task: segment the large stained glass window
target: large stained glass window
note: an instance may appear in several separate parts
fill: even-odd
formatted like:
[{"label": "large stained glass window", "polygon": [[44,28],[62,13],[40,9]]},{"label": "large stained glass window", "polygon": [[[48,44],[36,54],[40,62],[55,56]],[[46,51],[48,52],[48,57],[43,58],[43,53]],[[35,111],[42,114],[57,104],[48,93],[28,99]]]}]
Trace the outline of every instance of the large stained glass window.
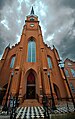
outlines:
[{"label": "large stained glass window", "polygon": [[47,58],[49,68],[52,68],[52,64],[51,59],[48,55]]},{"label": "large stained glass window", "polygon": [[28,62],[36,62],[36,46],[35,42],[33,38],[32,37],[28,43]]},{"label": "large stained glass window", "polygon": [[13,56],[11,60],[10,67],[11,68],[15,67],[14,66],[15,60],[15,56]]}]

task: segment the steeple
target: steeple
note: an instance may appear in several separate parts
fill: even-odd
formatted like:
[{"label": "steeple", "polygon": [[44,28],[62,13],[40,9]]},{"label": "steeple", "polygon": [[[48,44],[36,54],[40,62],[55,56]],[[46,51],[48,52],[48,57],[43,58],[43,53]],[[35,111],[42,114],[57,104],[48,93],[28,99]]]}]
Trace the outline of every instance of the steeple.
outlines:
[{"label": "steeple", "polygon": [[34,12],[33,5],[31,11],[30,15],[34,15]]}]

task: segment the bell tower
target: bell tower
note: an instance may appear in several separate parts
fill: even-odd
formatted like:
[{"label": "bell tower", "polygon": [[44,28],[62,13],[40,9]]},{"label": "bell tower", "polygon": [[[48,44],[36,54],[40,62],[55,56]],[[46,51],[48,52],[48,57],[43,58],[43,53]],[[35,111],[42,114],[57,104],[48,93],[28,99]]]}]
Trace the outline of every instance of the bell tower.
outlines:
[{"label": "bell tower", "polygon": [[[34,11],[33,6],[30,13],[31,14],[26,17],[25,24],[23,28],[22,34],[21,36],[20,47],[22,50],[17,54],[20,54],[21,59],[20,63],[21,65],[22,73],[19,84],[21,88],[21,90],[19,87],[19,97],[21,97],[20,99],[24,100],[27,99],[31,99],[35,98],[36,100],[38,97],[39,102],[41,100],[41,96],[40,93],[42,89],[41,73],[41,48],[43,44],[43,41],[42,34],[38,19],[38,15],[37,17],[34,13]],[[32,79],[32,83],[30,82]],[[34,97],[33,95],[34,92]]]},{"label": "bell tower", "polygon": [[37,30],[38,28],[39,23],[38,18],[34,13],[34,11],[33,7],[32,7],[30,15],[28,15],[26,20],[25,23],[26,21],[26,26],[27,30]]}]

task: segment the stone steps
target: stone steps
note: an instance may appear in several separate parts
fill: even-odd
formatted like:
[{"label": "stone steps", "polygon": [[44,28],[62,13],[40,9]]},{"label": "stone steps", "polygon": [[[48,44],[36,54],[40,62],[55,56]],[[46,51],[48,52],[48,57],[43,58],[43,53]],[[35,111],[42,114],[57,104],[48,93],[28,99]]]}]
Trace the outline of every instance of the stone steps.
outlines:
[{"label": "stone steps", "polygon": [[24,100],[24,102],[19,106],[21,107],[25,107],[38,106],[42,106],[42,104],[41,104],[35,99],[27,99],[29,100]]}]

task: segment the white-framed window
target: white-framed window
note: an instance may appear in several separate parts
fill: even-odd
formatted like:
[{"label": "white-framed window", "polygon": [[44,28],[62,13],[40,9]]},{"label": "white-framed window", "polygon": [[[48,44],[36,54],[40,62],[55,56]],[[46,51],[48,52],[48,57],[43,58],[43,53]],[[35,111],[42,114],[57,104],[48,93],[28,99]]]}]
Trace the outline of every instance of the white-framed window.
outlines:
[{"label": "white-framed window", "polygon": [[14,67],[15,59],[17,57],[13,56],[11,60],[10,67],[11,68],[13,68]]},{"label": "white-framed window", "polygon": [[36,44],[33,38],[32,37],[28,43],[28,60],[26,61],[31,62],[36,62]]},{"label": "white-framed window", "polygon": [[67,69],[65,69],[65,73],[67,77],[69,77],[69,73]]},{"label": "white-framed window", "polygon": [[73,69],[71,69],[72,76],[75,77],[75,70]]},{"label": "white-framed window", "polygon": [[52,68],[52,64],[51,59],[48,55],[47,58],[49,68]]}]

